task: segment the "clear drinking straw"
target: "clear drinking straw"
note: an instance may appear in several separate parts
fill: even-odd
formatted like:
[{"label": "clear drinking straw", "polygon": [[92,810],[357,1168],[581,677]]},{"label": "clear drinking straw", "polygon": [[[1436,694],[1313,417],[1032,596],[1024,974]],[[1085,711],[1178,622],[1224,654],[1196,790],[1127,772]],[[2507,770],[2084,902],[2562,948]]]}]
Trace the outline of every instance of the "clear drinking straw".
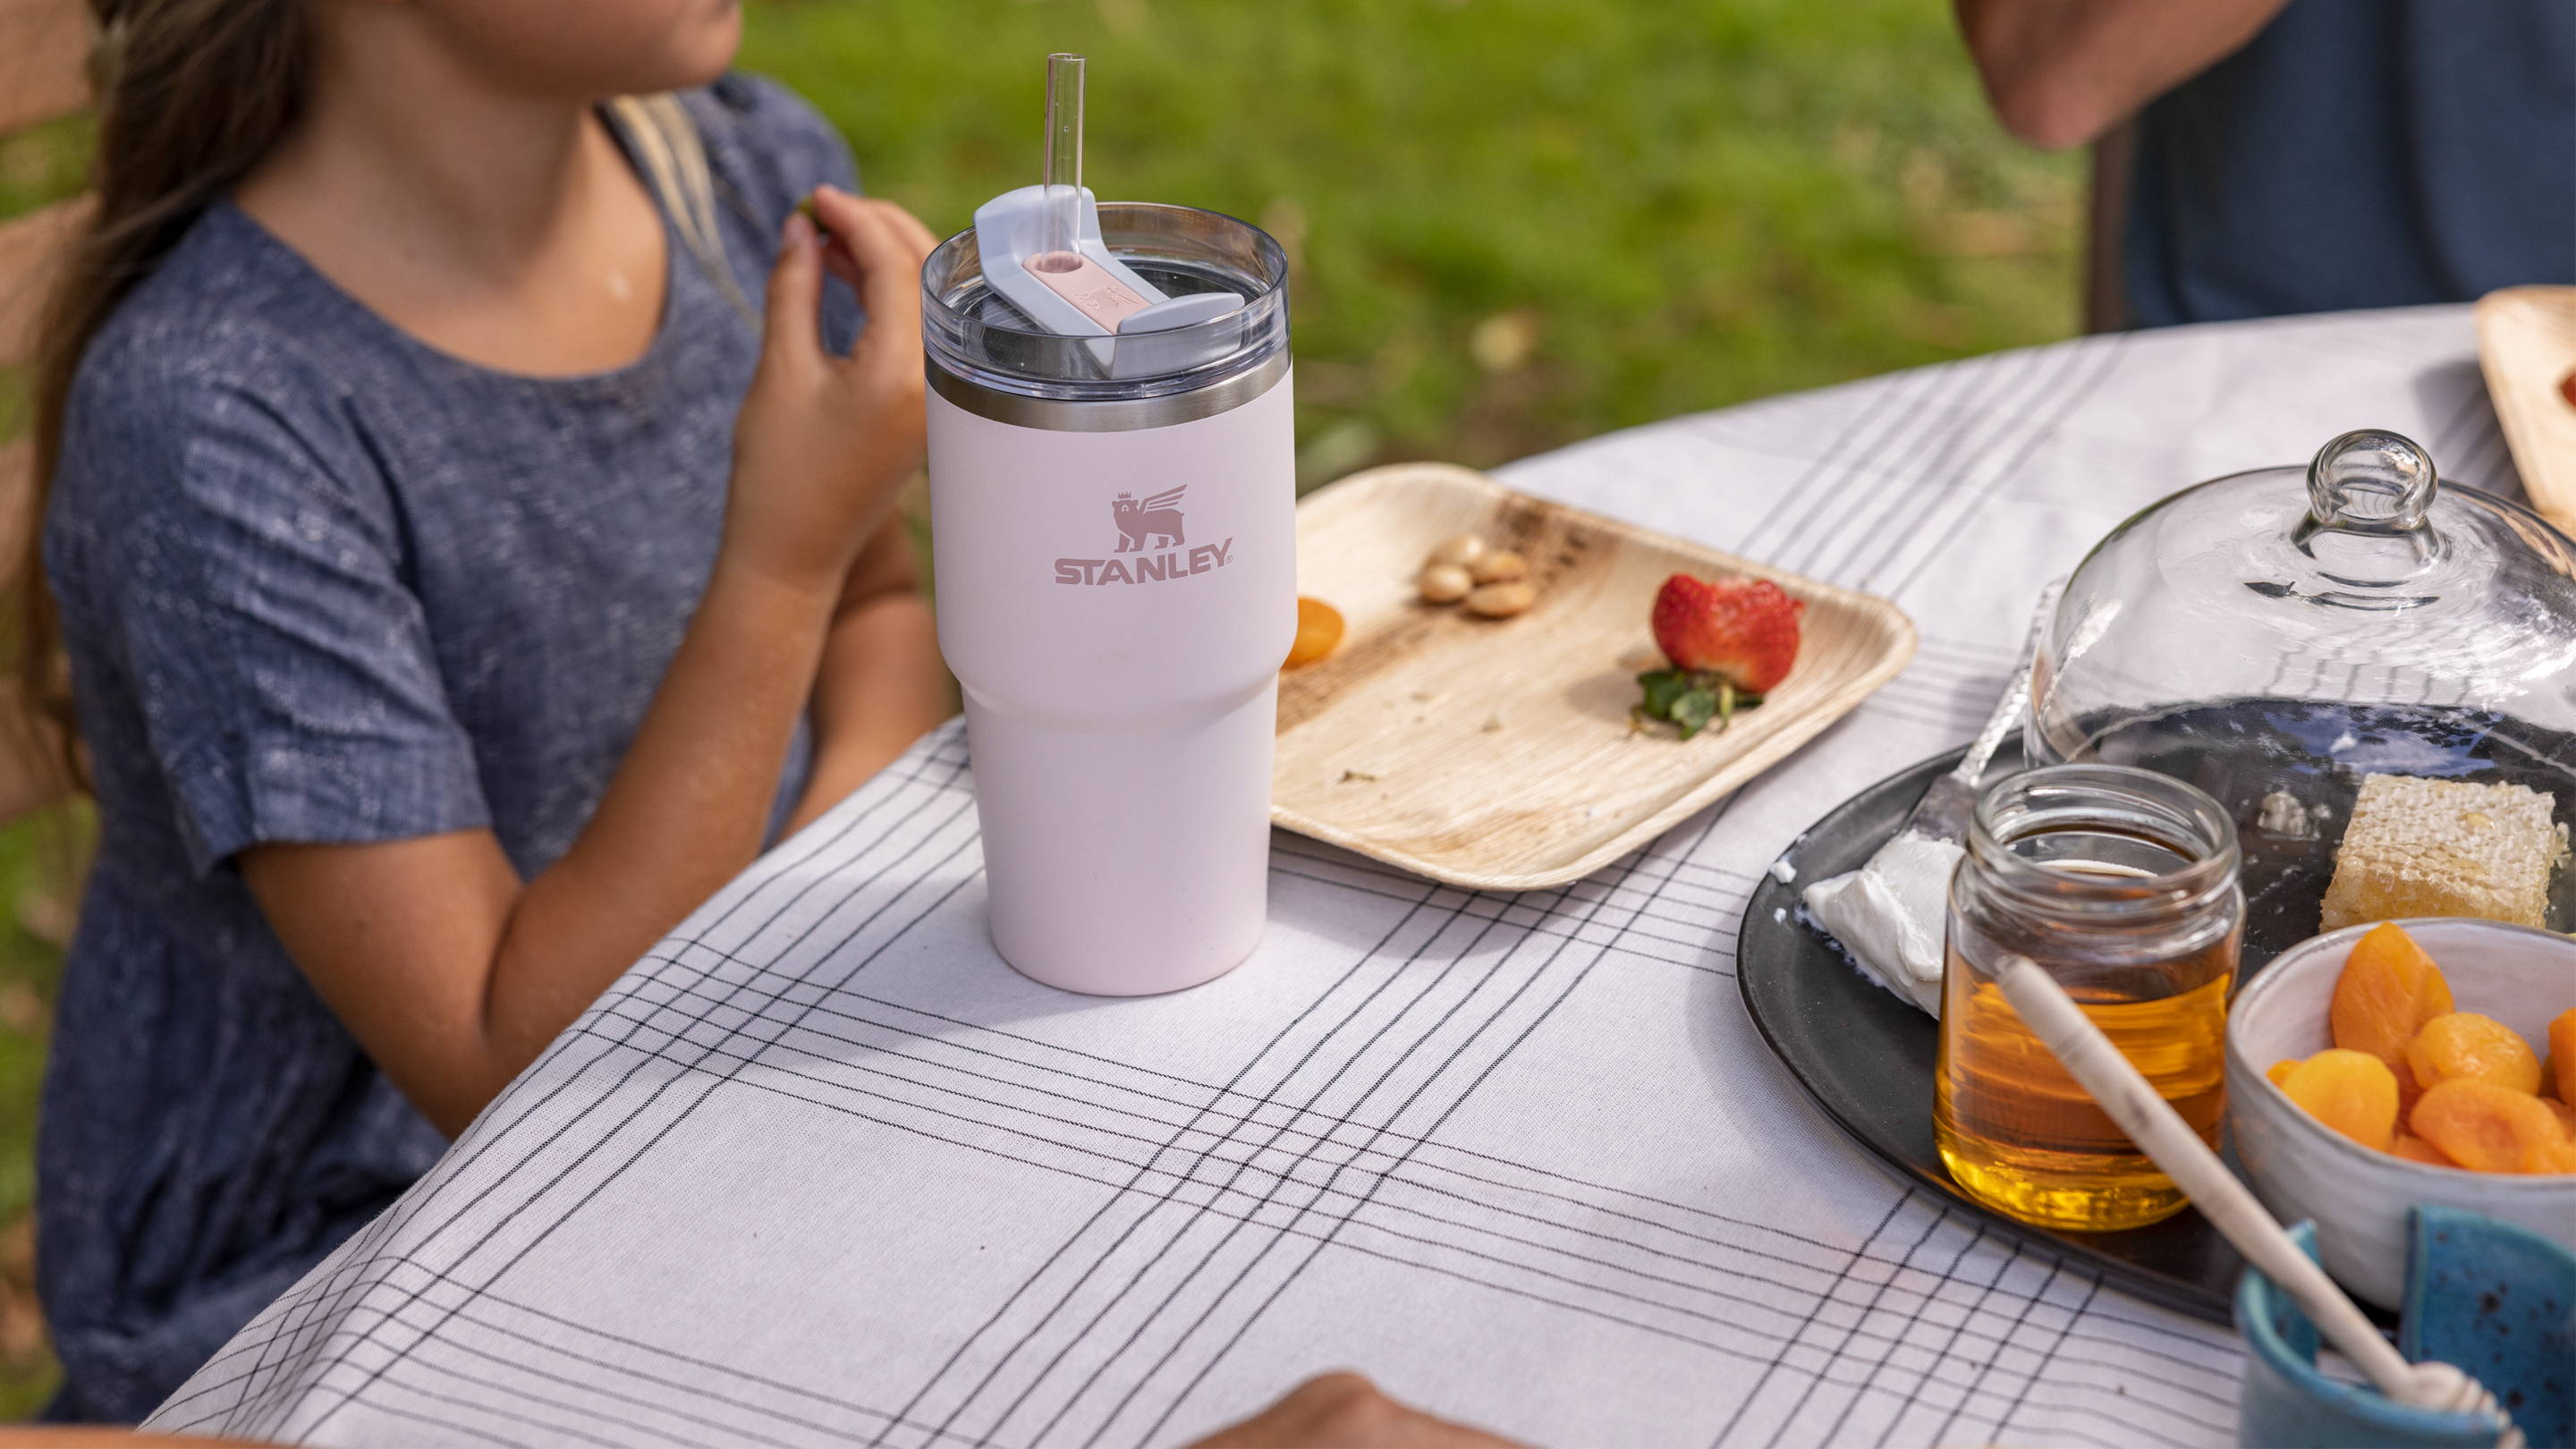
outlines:
[{"label": "clear drinking straw", "polygon": [[1072,254],[1079,236],[1079,201],[1082,182],[1084,56],[1057,52],[1048,56],[1046,95],[1046,141],[1043,173],[1046,228],[1045,251],[1054,254]]}]

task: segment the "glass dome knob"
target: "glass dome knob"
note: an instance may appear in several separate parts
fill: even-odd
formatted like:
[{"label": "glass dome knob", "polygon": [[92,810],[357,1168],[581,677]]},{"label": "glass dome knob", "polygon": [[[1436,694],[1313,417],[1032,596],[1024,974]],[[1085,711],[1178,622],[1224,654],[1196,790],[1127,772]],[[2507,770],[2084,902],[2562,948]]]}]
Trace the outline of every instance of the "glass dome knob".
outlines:
[{"label": "glass dome knob", "polygon": [[2410,532],[2422,527],[2441,485],[2430,455],[2415,441],[2393,432],[2359,429],[2329,440],[2313,458],[2307,473],[2307,488],[2313,520],[2324,527],[2370,532]]}]

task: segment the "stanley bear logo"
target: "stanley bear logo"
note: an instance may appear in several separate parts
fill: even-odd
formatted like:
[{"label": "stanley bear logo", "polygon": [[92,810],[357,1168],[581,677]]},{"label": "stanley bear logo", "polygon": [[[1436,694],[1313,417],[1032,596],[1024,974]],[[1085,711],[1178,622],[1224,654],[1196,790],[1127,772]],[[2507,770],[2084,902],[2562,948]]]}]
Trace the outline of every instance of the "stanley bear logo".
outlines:
[{"label": "stanley bear logo", "polygon": [[1231,563],[1232,538],[1213,545],[1187,546],[1182,512],[1177,506],[1188,486],[1182,484],[1140,499],[1122,492],[1110,501],[1118,538],[1111,559],[1060,558],[1055,561],[1055,582],[1068,585],[1126,584],[1167,581],[1210,572]]},{"label": "stanley bear logo", "polygon": [[1125,553],[1146,550],[1149,536],[1160,540],[1154,547],[1177,547],[1184,544],[1182,513],[1175,506],[1186,490],[1185,484],[1140,500],[1121,492],[1112,502],[1112,512],[1120,537],[1114,552]]}]

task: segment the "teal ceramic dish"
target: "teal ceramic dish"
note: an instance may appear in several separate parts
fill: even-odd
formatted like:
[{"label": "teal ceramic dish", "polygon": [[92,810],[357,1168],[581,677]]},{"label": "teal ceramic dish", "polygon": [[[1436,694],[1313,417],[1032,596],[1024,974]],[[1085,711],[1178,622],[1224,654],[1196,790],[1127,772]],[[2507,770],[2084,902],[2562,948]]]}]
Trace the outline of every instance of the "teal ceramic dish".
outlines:
[{"label": "teal ceramic dish", "polygon": [[[2576,1254],[2536,1234],[2477,1214],[2443,1207],[2415,1208],[2399,1348],[2409,1360],[2440,1359],[2463,1368],[2494,1393],[2533,1447],[2576,1444]],[[2345,1449],[2349,1446],[2434,1449],[2494,1445],[2497,1428],[2482,1417],[2429,1411],[2394,1404],[2368,1387],[2328,1378],[2314,1366],[2320,1338],[2309,1318],[2270,1280],[2250,1267],[2239,1279],[2233,1313],[2248,1350],[2239,1403],[2239,1444],[2267,1449]],[[2314,1256],[2313,1227],[2303,1221],[2290,1232]]]}]

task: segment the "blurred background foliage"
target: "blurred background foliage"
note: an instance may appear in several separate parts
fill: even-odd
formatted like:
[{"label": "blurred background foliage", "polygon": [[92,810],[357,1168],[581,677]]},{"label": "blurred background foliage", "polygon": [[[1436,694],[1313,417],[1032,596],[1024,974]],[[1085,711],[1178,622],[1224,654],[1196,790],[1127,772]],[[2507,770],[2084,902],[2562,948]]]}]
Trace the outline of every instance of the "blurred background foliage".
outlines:
[{"label": "blurred background foliage", "polygon": [[800,89],[850,137],[869,189],[912,206],[941,234],[966,226],[981,199],[1038,178],[1043,54],[1073,49],[1089,56],[1087,181],[1099,195],[1189,202],[1256,220],[1293,256],[1302,478],[1310,485],[1372,462],[1424,457],[1487,465],[1620,426],[1934,360],[2067,335],[2077,326],[2078,163],[2014,146],[1989,117],[1943,0],[1702,0],[1322,0],[1259,6],[1155,0],[996,4],[809,3],[757,10],[744,62]]},{"label": "blurred background foliage", "polygon": [[[2016,147],[1989,118],[1943,0],[1282,0],[752,0],[742,63],[799,89],[849,137],[869,191],[906,203],[942,234],[964,227],[983,198],[1037,179],[1043,55],[1069,49],[1089,55],[1087,182],[1101,195],[1200,204],[1259,221],[1294,260],[1300,483],[1309,486],[1376,462],[1435,457],[1486,466],[1625,425],[2071,333],[2076,329],[2081,163]],[[31,1413],[53,1381],[31,1284],[32,1143],[47,1018],[75,893],[70,861],[87,822],[76,812],[0,830],[0,1079],[0,1418]],[[80,190],[93,126],[76,117],[0,141],[0,219]],[[0,441],[22,430],[22,378],[0,372]]]}]

